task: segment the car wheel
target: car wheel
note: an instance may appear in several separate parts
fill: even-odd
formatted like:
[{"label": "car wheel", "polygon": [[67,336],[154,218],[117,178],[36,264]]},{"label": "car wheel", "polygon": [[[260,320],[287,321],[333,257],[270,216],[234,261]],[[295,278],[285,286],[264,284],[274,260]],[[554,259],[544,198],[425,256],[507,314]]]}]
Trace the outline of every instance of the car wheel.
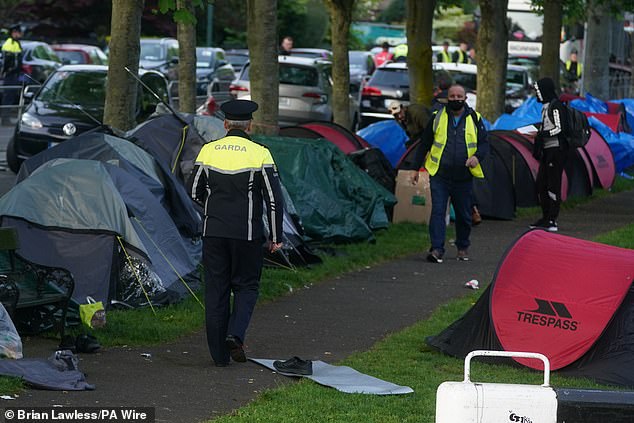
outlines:
[{"label": "car wheel", "polygon": [[22,161],[18,158],[13,137],[12,137],[7,146],[6,154],[6,158],[9,169],[13,172],[17,174],[21,165]]}]

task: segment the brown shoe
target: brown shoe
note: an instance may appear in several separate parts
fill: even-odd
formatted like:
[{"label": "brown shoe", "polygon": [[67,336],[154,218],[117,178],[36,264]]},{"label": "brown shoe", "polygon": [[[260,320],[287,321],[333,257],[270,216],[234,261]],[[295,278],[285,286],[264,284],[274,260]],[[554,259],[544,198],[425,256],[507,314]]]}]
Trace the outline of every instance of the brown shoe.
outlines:
[{"label": "brown shoe", "polygon": [[231,357],[234,361],[239,362],[246,362],[247,360],[246,355],[243,348],[242,342],[236,337],[232,335],[228,335],[226,339],[226,346],[229,351]]},{"label": "brown shoe", "polygon": [[482,218],[477,207],[473,205],[472,210],[472,226],[474,226],[478,225],[482,222]]},{"label": "brown shoe", "polygon": [[469,261],[468,251],[466,250],[458,250],[457,256],[457,260],[462,261]]}]

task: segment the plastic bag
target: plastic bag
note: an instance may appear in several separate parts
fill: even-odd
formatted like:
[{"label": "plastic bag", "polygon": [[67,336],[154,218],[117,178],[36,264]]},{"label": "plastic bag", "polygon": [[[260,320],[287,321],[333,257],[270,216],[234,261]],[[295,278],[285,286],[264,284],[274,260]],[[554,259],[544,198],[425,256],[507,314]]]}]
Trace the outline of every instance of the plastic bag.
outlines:
[{"label": "plastic bag", "polygon": [[81,321],[87,326],[91,328],[99,328],[105,326],[106,322],[106,313],[102,301],[95,301],[91,296],[86,297],[87,304],[79,304],[80,317]]},{"label": "plastic bag", "polygon": [[23,356],[21,339],[7,311],[2,303],[0,303],[0,358],[21,359]]}]

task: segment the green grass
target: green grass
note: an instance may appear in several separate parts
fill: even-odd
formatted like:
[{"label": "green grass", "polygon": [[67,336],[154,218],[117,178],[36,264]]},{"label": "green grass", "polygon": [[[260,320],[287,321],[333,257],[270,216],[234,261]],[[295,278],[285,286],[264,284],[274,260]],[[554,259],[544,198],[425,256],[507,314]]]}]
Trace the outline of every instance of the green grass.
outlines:
[{"label": "green grass", "polygon": [[[376,233],[376,243],[360,243],[338,246],[329,246],[336,251],[336,256],[323,256],[324,263],[308,268],[298,268],[294,270],[278,268],[265,268],[262,275],[259,302],[265,302],[312,284],[352,271],[400,257],[425,249],[428,244],[427,226],[403,223],[391,225],[390,229]],[[156,309],[156,315],[149,309],[143,309],[108,312],[106,327],[92,332],[104,346],[137,345],[151,345],[170,341],[202,328],[204,321],[204,313],[197,301],[191,297],[178,304]],[[198,298],[203,301],[202,293],[198,292]]]},{"label": "green grass", "polygon": [[[361,372],[401,385],[409,386],[414,389],[414,394],[402,395],[379,396],[342,393],[306,380],[263,392],[255,401],[231,414],[214,420],[218,423],[239,422],[294,422],[303,423],[308,421],[361,423],[374,422],[433,422],[435,413],[435,393],[439,384],[448,380],[459,381],[463,379],[463,361],[431,350],[424,346],[424,338],[438,333],[468,310],[478,298],[479,292],[438,307],[429,319],[390,336],[379,342],[369,351],[354,355],[337,364],[347,365]],[[542,373],[523,368],[474,362],[471,370],[472,380],[480,382],[540,384],[544,381]],[[555,373],[551,377],[551,385],[559,387],[596,388],[603,387],[593,382],[582,379],[564,378]]]},{"label": "green grass", "polygon": [[17,394],[22,391],[24,387],[23,382],[19,378],[0,376],[0,395],[8,395]]}]

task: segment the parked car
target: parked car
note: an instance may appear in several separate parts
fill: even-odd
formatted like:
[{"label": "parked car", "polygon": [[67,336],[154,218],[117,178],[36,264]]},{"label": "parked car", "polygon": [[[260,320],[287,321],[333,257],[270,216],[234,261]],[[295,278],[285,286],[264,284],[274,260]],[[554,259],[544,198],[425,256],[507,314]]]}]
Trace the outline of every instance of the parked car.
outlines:
[{"label": "parked car", "polygon": [[23,79],[26,84],[32,84],[43,83],[51,73],[61,66],[61,60],[56,54],[49,44],[39,41],[21,41],[23,52],[23,62],[22,67],[23,73],[30,76]]},{"label": "parked car", "polygon": [[[518,107],[529,97],[532,81],[528,68],[523,66],[511,65],[507,65],[506,87],[505,112],[510,113]],[[445,63],[433,63],[434,69],[442,69],[449,72],[454,83],[462,85],[467,90],[467,102],[469,106],[475,109],[477,102],[477,65],[467,64]]]},{"label": "parked car", "polygon": [[[367,82],[363,86],[361,91],[360,110],[360,127],[364,127],[379,120],[389,119],[393,118],[388,109],[389,104],[396,99],[405,105],[409,104],[409,93],[410,85],[407,64],[403,62],[395,63],[391,62],[378,67]],[[451,82],[451,78],[447,72],[441,69],[435,69],[433,73],[433,84],[435,88],[439,84],[436,82],[443,78]]]},{"label": "parked car", "polygon": [[239,75],[244,65],[249,59],[249,51],[246,49],[232,49],[225,51],[225,58],[232,66],[236,75]]},{"label": "parked car", "polygon": [[[100,126],[103,118],[108,67],[101,65],[65,65],[56,70],[38,91],[36,86],[25,87],[25,97],[33,99],[24,111],[7,146],[6,156],[9,167],[14,173],[18,171],[22,161],[41,151],[69,138]],[[162,74],[156,71],[139,70],[139,78],[168,104],[169,101],[167,81]],[[139,93],[136,110],[136,120],[140,123],[155,111],[158,101],[152,94],[139,84]]]},{"label": "parked car", "polygon": [[350,83],[359,91],[361,85],[365,78],[369,77],[374,71],[376,67],[371,53],[366,51],[349,51]]},{"label": "parked car", "polygon": [[[280,126],[297,124],[303,122],[320,120],[325,121],[331,121],[333,116],[332,101],[331,62],[315,59],[297,57],[292,56],[279,56],[279,122]],[[239,77],[231,86],[231,94],[237,98],[250,99],[250,63],[246,63]],[[350,111],[353,121],[353,129],[358,121],[358,105],[351,95],[350,100]]]},{"label": "parked car", "polygon": [[61,60],[63,64],[83,64],[108,65],[108,58],[104,52],[98,46],[83,44],[55,44],[50,46]]},{"label": "parked car", "polygon": [[174,81],[178,79],[177,66],[179,59],[179,45],[178,40],[171,38],[142,38],[140,41],[140,68],[159,71],[170,81]]},{"label": "parked car", "polygon": [[293,48],[290,55],[292,56],[328,60],[332,61],[333,56],[331,51],[326,49],[314,48]]},{"label": "parked car", "polygon": [[225,58],[225,54],[224,50],[220,48],[204,47],[196,47],[196,65],[197,95],[205,96],[209,92],[219,91],[228,92],[232,81],[237,77],[232,67]]}]

